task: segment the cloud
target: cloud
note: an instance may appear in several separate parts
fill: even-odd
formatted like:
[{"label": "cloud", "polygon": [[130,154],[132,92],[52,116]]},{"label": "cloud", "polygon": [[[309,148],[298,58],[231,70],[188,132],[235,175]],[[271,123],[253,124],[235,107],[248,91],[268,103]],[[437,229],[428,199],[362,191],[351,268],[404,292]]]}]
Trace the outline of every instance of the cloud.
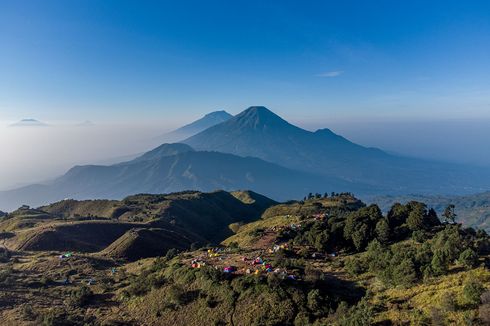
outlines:
[{"label": "cloud", "polygon": [[345,71],[338,70],[336,71],[330,71],[316,75],[319,77],[337,77],[343,74],[344,72]]}]

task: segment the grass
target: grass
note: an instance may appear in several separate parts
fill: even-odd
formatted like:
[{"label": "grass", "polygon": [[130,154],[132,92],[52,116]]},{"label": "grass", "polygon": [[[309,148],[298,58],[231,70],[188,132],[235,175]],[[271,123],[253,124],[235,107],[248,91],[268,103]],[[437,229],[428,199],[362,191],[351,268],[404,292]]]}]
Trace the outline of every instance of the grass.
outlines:
[{"label": "grass", "polygon": [[[376,282],[372,282],[370,287],[375,295],[371,301],[374,305],[381,305],[386,309],[376,315],[376,320],[380,321],[388,319],[396,323],[405,321],[412,320],[414,308],[429,317],[433,308],[440,309],[445,312],[448,323],[452,325],[465,325],[465,321],[469,315],[477,315],[477,309],[473,309],[467,305],[462,295],[464,281],[471,274],[490,289],[490,271],[482,267],[471,271],[459,271],[458,267],[453,267],[448,275],[430,279],[423,283],[415,285],[409,288],[404,288],[400,287],[385,289]],[[456,301],[456,307],[454,311],[445,311],[444,301],[450,293],[454,294]]]},{"label": "grass", "polygon": [[238,243],[241,248],[245,248],[253,246],[258,238],[260,238],[259,234],[255,235],[254,231],[259,229],[265,230],[270,228],[284,226],[288,225],[292,223],[299,223],[301,220],[299,216],[277,216],[269,218],[260,220],[255,222],[249,223],[240,227],[237,233],[223,241],[223,245],[229,245],[234,242]]}]

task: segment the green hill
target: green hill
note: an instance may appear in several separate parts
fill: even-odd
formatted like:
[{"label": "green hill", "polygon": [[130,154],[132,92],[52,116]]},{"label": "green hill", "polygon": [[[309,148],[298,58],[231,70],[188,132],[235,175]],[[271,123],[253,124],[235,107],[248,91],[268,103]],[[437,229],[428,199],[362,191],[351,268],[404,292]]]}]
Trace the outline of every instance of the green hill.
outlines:
[{"label": "green hill", "polygon": [[[7,215],[0,220],[0,227],[8,236],[4,243],[9,249],[42,251],[49,250],[91,252],[101,251],[117,240],[111,250],[105,251],[120,257],[125,256],[121,248],[141,248],[140,257],[154,256],[165,253],[169,248],[188,248],[193,243],[205,244],[210,243],[217,244],[233,233],[228,226],[233,223],[246,223],[259,218],[263,212],[275,202],[261,195],[248,191],[230,193],[223,191],[208,193],[189,191],[185,192],[160,195],[143,194],[130,196],[120,201],[98,200],[77,201],[73,200],[66,200],[35,209],[24,207]],[[133,229],[151,229],[151,232],[141,231],[135,233],[127,232]],[[141,235],[143,237],[130,237],[131,233]],[[128,257],[135,258],[134,250]],[[147,252],[142,244],[148,244]],[[135,240],[140,244],[132,244]],[[149,237],[156,237],[154,241]],[[159,241],[161,246],[156,245]],[[154,248],[159,248],[159,252]]]},{"label": "green hill", "polygon": [[[60,259],[58,251],[0,250],[0,303],[0,319],[4,324],[97,325],[294,325],[487,325],[490,320],[490,238],[484,231],[464,228],[461,224],[441,224],[435,211],[420,202],[393,205],[385,215],[376,204],[367,206],[349,194],[334,194],[328,197],[312,195],[304,200],[274,205],[262,196],[249,192],[207,194],[192,192],[165,195],[136,195],[117,203],[117,207],[125,207],[117,216],[122,220],[60,221],[54,228],[66,229],[94,224],[94,230],[72,233],[72,240],[81,243],[82,234],[94,232],[94,238],[83,240],[103,246],[96,238],[107,231],[101,225],[135,225],[99,252],[89,253],[74,252]],[[221,246],[205,246],[199,249],[186,250],[194,240],[192,232],[184,233],[194,220],[196,229],[200,228],[199,219],[211,219],[213,208],[219,224],[231,221],[235,234],[223,241]],[[230,214],[243,217],[251,212],[261,215],[260,219],[227,219]],[[210,237],[211,228],[194,235]],[[143,222],[129,222],[133,214]],[[13,232],[29,232],[39,226]],[[141,257],[160,255],[154,259]]]}]

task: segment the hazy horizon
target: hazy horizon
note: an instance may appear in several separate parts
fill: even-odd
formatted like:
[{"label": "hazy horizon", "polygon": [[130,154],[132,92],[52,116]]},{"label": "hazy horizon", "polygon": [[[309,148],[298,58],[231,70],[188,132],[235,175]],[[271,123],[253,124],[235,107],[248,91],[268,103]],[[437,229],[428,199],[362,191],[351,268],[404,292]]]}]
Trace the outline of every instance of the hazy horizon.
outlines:
[{"label": "hazy horizon", "polygon": [[[197,119],[206,113],[223,108],[234,115],[252,105],[264,105],[285,119],[308,130],[328,128],[356,143],[402,155],[451,162],[490,166],[490,154],[486,142],[490,135],[490,5],[479,0],[469,5],[447,0],[443,5],[421,1],[398,3],[379,1],[374,4],[353,1],[300,3],[293,1],[270,2],[250,1],[242,5],[223,1],[211,2],[189,1],[174,3],[115,1],[86,1],[67,4],[61,0],[39,2],[4,1],[0,6],[0,145],[3,157],[0,163],[0,189],[41,181],[61,175],[73,165],[96,163],[145,151],[157,145],[152,138]],[[31,117],[51,126],[42,128],[9,128],[9,124]],[[77,126],[84,121],[91,121],[94,126]]]},{"label": "hazy horizon", "polygon": [[[107,164],[116,160],[125,161],[127,156],[142,153],[160,145],[155,138],[195,120],[212,110],[199,116],[190,117],[189,121],[148,121],[123,122],[91,121],[93,125],[87,126],[79,125],[82,121],[55,121],[36,119],[48,125],[44,127],[11,127],[12,121],[0,121],[0,146],[3,150],[3,158],[0,162],[0,191],[34,183],[43,182],[61,175],[74,165],[97,164]],[[375,147],[398,155],[432,160],[483,166],[490,166],[490,151],[485,151],[486,140],[490,138],[490,120],[451,120],[429,121],[423,120],[401,121],[397,120],[383,121],[372,121],[348,119],[319,119],[303,117],[301,121],[295,116],[289,117],[283,116],[286,120],[303,128],[312,131],[324,128],[328,128],[354,142],[369,147]],[[240,113],[233,110],[232,114]]]}]

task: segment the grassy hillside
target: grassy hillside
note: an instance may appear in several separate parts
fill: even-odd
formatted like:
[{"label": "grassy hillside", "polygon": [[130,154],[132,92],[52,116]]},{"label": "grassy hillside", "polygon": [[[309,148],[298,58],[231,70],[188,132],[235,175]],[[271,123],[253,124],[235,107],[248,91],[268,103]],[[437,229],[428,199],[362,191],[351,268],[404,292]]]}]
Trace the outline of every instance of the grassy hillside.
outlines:
[{"label": "grassy hillside", "polygon": [[[111,256],[132,259],[163,254],[170,248],[188,248],[192,243],[207,244],[220,242],[233,233],[228,227],[231,223],[245,223],[259,218],[263,211],[275,203],[266,197],[247,191],[230,193],[222,191],[206,193],[192,191],[160,195],[143,194],[130,196],[121,201],[99,200],[78,201],[74,200],[66,200],[35,209],[26,207],[17,210],[0,219],[0,225],[4,245],[13,250],[43,251],[48,250],[90,252],[101,251],[114,242],[113,246],[102,252]],[[132,228],[139,231],[131,232]]]},{"label": "grassy hillside", "polygon": [[[483,231],[476,231],[457,224],[442,224],[434,211],[419,202],[394,205],[386,215],[375,205],[366,206],[347,193],[326,198],[314,196],[303,201],[276,205],[267,209],[259,220],[232,226],[235,234],[224,240],[221,246],[187,250],[187,246],[170,249],[170,239],[176,243],[184,243],[183,235],[164,228],[133,228],[111,244],[101,253],[87,254],[77,253],[61,260],[58,252],[1,251],[0,296],[0,320],[6,324],[51,325],[244,325],[487,325],[490,321],[490,237]],[[178,204],[176,210],[159,218],[165,219],[185,208],[179,199],[198,203],[210,194],[185,193],[172,195]],[[144,247],[149,253],[163,244],[169,249],[166,254],[156,258],[137,259]],[[232,196],[250,204],[261,199],[252,193],[237,193]],[[160,202],[162,198],[136,196],[127,205],[144,198]],[[81,221],[73,223],[117,223],[96,221]],[[154,217],[148,217],[149,223],[154,223]]]}]

